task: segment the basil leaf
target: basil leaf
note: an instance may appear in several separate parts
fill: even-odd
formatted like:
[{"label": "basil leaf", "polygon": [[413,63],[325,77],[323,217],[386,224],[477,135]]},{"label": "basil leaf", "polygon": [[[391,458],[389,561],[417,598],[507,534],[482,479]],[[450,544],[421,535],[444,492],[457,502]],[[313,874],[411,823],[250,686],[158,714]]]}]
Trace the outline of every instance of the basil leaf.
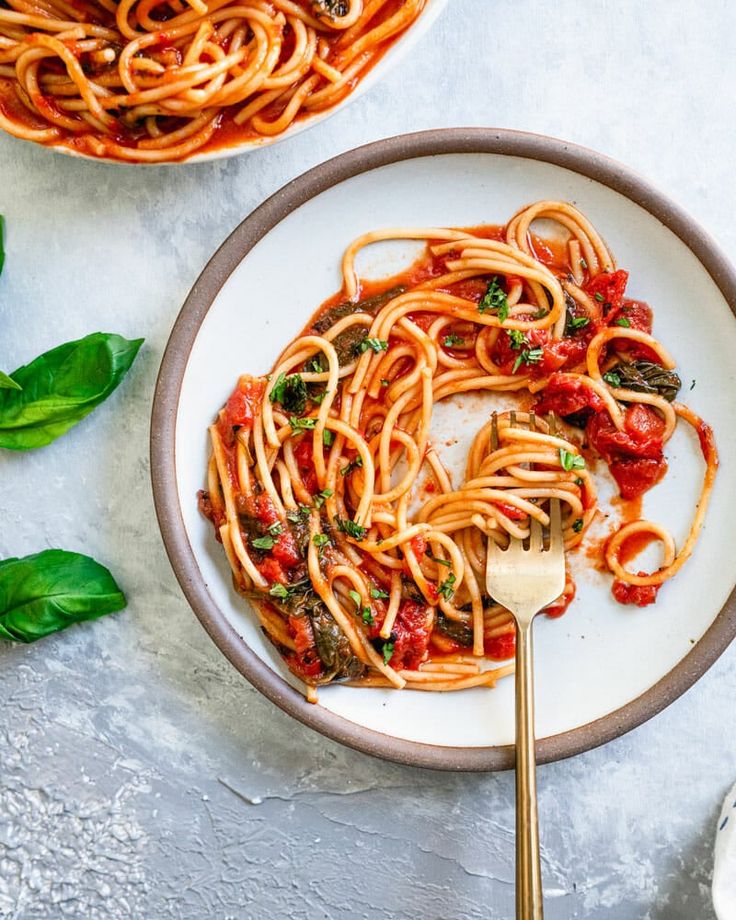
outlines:
[{"label": "basil leaf", "polygon": [[[637,392],[658,394],[671,402],[675,399],[682,385],[679,375],[673,371],[668,371],[660,365],[646,360],[638,360],[630,363],[620,362],[615,365],[603,376],[604,380],[612,385],[633,390]],[[614,377],[618,382],[614,383]]]},{"label": "basil leaf", "polygon": [[298,418],[293,416],[289,418],[289,423],[293,431],[304,430],[311,430],[315,428],[317,423],[317,419],[308,417]]},{"label": "basil leaf", "polygon": [[502,325],[508,317],[510,308],[508,302],[507,296],[505,292],[498,283],[498,277],[494,276],[488,285],[485,293],[478,304],[478,311],[482,314],[489,311],[497,315]]},{"label": "basil leaf", "polygon": [[271,402],[279,402],[288,413],[299,415],[305,411],[308,396],[306,384],[300,374],[293,374],[287,377],[283,372],[278,378],[271,390],[269,398]]},{"label": "basil leaf", "polygon": [[445,635],[462,646],[472,646],[473,642],[473,630],[463,621],[454,621],[445,616],[441,609],[437,609],[436,614],[436,628]]},{"label": "basil leaf", "polygon": [[454,593],[454,586],[456,579],[454,573],[450,573],[445,581],[440,584],[437,590],[437,594],[449,601],[452,597]]},{"label": "basil leaf", "polygon": [[1,371],[0,372],[0,389],[7,389],[20,390],[23,388],[8,375]]},{"label": "basil leaf", "polygon": [[586,468],[585,460],[582,456],[566,450],[560,447],[559,452],[560,461],[562,468],[566,471],[570,471],[582,469]]},{"label": "basil leaf", "polygon": [[13,450],[26,450],[45,446],[74,426],[110,395],[119,384],[134,361],[143,339],[129,341],[115,334],[95,333],[82,339],[63,344],[41,355],[12,374],[12,378],[23,390],[0,389],[0,447]]},{"label": "basil leaf", "polygon": [[387,341],[381,340],[377,338],[366,337],[358,344],[358,352],[363,353],[370,349],[377,353],[387,350],[389,346]]},{"label": "basil leaf", "polygon": [[360,525],[349,519],[343,519],[336,515],[335,519],[338,529],[359,542],[364,540],[367,533],[367,528]]},{"label": "basil leaf", "polygon": [[88,556],[58,549],[50,549],[34,555],[0,561],[0,638],[29,643],[79,622],[97,618],[126,607],[126,599],[108,570]]}]

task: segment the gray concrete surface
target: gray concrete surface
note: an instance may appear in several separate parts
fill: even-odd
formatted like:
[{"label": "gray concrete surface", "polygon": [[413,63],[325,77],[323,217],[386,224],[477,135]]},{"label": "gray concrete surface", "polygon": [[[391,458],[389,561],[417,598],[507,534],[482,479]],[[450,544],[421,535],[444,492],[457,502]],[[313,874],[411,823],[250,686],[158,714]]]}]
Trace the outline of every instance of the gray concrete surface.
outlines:
[{"label": "gray concrete surface", "polygon": [[[210,253],[253,207],[287,180],[332,154],[380,136],[441,125],[496,125],[554,134],[604,151],[638,169],[688,208],[736,256],[733,177],[736,7],[727,0],[657,0],[635,3],[452,0],[438,26],[400,71],[319,129],[259,154],[209,165],[148,171],[73,161],[0,137],[0,211],[7,217],[7,268],[0,285],[0,366],[10,369],[50,346],[100,328],[147,339],[131,377],[106,405],[57,444],[32,454],[0,456],[2,556],[59,546],[88,552],[110,565],[130,597],[127,611],[26,647],[0,646],[0,918],[219,919],[229,918],[506,919],[513,915],[513,776],[442,775],[382,764],[313,735],[262,699],[222,659],[182,599],[158,536],[150,495],[147,445],[149,404],[162,349],[179,306]],[[713,827],[722,796],[736,775],[734,732],[736,655],[731,648],[693,690],[654,721],[600,750],[540,770],[544,862],[549,920],[708,920]]]}]

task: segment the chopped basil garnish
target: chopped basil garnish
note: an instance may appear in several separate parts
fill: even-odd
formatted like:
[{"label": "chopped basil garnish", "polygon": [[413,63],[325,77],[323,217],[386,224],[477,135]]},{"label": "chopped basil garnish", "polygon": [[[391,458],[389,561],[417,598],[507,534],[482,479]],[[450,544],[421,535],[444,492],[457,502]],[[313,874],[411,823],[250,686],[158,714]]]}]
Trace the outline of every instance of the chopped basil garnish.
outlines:
[{"label": "chopped basil garnish", "polygon": [[276,542],[272,536],[264,536],[252,540],[251,543],[253,547],[263,550],[271,550]]},{"label": "chopped basil garnish", "polygon": [[523,362],[528,365],[539,363],[543,357],[543,351],[541,347],[538,347],[533,349],[524,349],[517,358],[513,366],[512,373],[516,373],[516,372]]},{"label": "chopped basil garnish", "polygon": [[447,600],[451,599],[454,593],[454,586],[456,579],[454,573],[450,573],[445,581],[440,584],[437,590],[438,594]]},{"label": "chopped basil garnish", "polygon": [[286,516],[288,521],[292,523],[298,523],[304,519],[308,518],[311,514],[312,508],[307,505],[300,504],[297,511],[287,511]]},{"label": "chopped basil garnish", "polygon": [[298,418],[293,416],[289,418],[289,423],[292,429],[296,431],[301,430],[311,430],[315,428],[317,423],[317,419],[308,417]]},{"label": "chopped basil garnish", "polygon": [[489,284],[485,293],[478,304],[478,311],[482,314],[486,312],[491,312],[497,315],[501,323],[505,322],[509,314],[509,306],[507,296],[499,284],[497,276],[494,276]]},{"label": "chopped basil garnish", "polygon": [[336,515],[335,520],[339,530],[357,541],[361,541],[364,540],[367,532],[367,528],[359,525],[350,519],[343,519]]},{"label": "chopped basil garnish", "polygon": [[342,476],[348,475],[353,469],[357,468],[361,468],[363,465],[362,457],[358,455],[344,467],[340,471]]},{"label": "chopped basil garnish", "polygon": [[270,391],[269,397],[271,402],[279,402],[287,412],[298,415],[305,410],[308,395],[306,385],[300,374],[294,374],[287,376],[281,373]]},{"label": "chopped basil garnish", "polygon": [[388,349],[388,342],[376,338],[366,337],[359,343],[358,347],[359,353],[365,353],[368,349],[372,349],[375,353],[379,353]]},{"label": "chopped basil garnish", "polygon": [[574,470],[585,469],[585,460],[582,456],[566,450],[560,447],[559,453],[560,461],[562,466],[565,471],[570,471]]},{"label": "chopped basil garnish", "polygon": [[526,335],[521,330],[517,330],[509,330],[507,334],[510,340],[511,347],[515,350],[519,350],[527,342]]},{"label": "chopped basil garnish", "polygon": [[325,489],[314,496],[314,500],[313,504],[315,509],[319,510],[323,505],[325,500],[333,495],[333,491],[330,489]]}]

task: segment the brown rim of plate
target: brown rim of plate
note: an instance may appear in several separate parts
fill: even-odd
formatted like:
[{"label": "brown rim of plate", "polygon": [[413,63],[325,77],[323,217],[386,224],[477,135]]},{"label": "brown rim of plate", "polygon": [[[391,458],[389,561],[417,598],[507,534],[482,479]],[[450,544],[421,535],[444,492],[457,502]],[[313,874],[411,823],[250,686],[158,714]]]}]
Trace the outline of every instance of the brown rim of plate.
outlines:
[{"label": "brown rim of plate", "polygon": [[[154,394],[151,424],[151,471],[155,508],[168,556],[188,602],[219,649],[252,685],[287,713],[326,736],[362,752],[407,765],[455,771],[494,771],[514,767],[513,746],[451,747],[408,741],[368,729],[305,700],[304,696],[256,655],[230,624],[209,593],[188,540],[179,503],[175,467],[175,433],[180,391],[188,359],[200,326],[225,281],[253,246],[288,214],[313,197],[350,177],[396,162],[419,157],[463,153],[489,153],[543,161],[571,170],[609,187],[645,209],[683,241],[703,265],[736,316],[736,273],[717,245],[695,220],[642,178],[619,163],[594,151],[545,136],[492,128],[459,128],[432,130],[388,138],[348,151],[306,172],[283,187],[252,212],[223,243],[197,279],[176,320],[163,357]],[[572,730],[539,740],[536,747],[539,763],[556,761],[597,747],[635,728],[667,707],[699,679],[736,636],[736,589],[694,648],[665,676],[634,700],[605,716]]]}]

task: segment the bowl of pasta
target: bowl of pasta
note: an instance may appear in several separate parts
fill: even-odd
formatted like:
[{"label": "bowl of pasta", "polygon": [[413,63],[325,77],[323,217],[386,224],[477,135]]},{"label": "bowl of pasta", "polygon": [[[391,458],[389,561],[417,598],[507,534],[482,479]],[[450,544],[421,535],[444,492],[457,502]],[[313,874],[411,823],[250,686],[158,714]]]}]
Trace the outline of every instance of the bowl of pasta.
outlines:
[{"label": "bowl of pasta", "polygon": [[733,567],[720,534],[727,527],[736,475],[731,436],[736,420],[728,356],[736,345],[736,274],[710,238],[679,208],[641,179],[596,153],[548,138],[487,129],[460,129],[401,136],[354,150],[308,172],[250,215],[212,258],[181,311],[162,362],[152,417],[152,467],[156,507],[167,551],[189,602],[218,647],[259,690],[304,724],[361,750],[397,761],[447,769],[501,769],[512,765],[514,628],[510,613],[485,592],[487,543],[525,537],[533,520],[548,523],[551,500],[561,501],[567,568],[565,588],[537,623],[538,749],[541,761],[565,757],[613,739],[663,709],[704,672],[736,634]]},{"label": "bowl of pasta", "polygon": [[97,0],[81,0],[60,14],[57,5],[41,0],[31,9],[0,9],[0,128],[11,135],[68,154],[117,162],[144,164],[196,162],[230,156],[271,144],[319,123],[376,83],[415,45],[444,8],[447,0],[273,0],[269,3],[201,0],[135,0],[110,6]]}]

